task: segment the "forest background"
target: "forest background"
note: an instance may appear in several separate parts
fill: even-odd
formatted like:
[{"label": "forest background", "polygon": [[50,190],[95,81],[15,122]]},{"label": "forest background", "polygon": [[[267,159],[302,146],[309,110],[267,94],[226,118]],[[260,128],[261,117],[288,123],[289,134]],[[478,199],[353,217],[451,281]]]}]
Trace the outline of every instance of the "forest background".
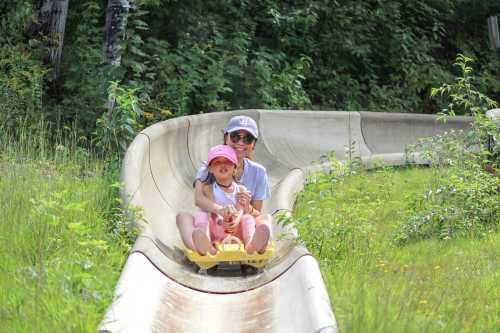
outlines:
[{"label": "forest background", "polygon": [[[318,258],[341,331],[454,331],[467,332],[494,331],[498,324],[498,261],[500,141],[498,127],[484,117],[484,110],[495,108],[500,100],[500,51],[490,48],[487,19],[500,13],[499,0],[428,0],[312,1],[86,0],[1,0],[0,5],[0,328],[1,332],[94,332],[113,296],[113,289],[137,235],[129,223],[140,218],[140,211],[127,206],[121,199],[119,176],[122,153],[140,129],[159,121],[185,115],[248,108],[463,114],[474,115],[471,133],[435,137],[414,146],[432,161],[430,170],[402,169],[401,177],[386,168],[365,174],[355,159],[342,168],[339,161],[331,160],[332,171],[313,177],[297,201],[293,219],[306,246]],[[484,147],[479,152],[466,147]]]},{"label": "forest background", "polygon": [[500,4],[497,0],[467,1],[433,0],[405,1],[401,0],[369,1],[343,0],[284,1],[268,0],[259,1],[91,0],[78,1],[58,0],[2,1],[0,7],[0,122],[2,129],[15,130],[21,124],[35,124],[40,120],[59,129],[77,129],[80,142],[108,151],[124,149],[137,130],[157,121],[184,115],[245,108],[336,110],[437,113],[445,106],[429,96],[431,88],[452,80],[458,69],[452,65],[456,56],[460,52],[474,59],[475,87],[495,100],[500,100],[500,56],[488,43],[487,17],[500,13]]}]

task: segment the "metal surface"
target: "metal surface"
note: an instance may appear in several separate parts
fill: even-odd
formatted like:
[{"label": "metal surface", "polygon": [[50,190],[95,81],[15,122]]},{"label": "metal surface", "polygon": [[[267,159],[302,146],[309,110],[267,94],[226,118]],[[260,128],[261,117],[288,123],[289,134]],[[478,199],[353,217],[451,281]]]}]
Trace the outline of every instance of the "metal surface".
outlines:
[{"label": "metal surface", "polygon": [[[230,118],[237,114],[244,114],[256,119],[261,133],[254,155],[256,160],[267,168],[272,189],[272,199],[265,203],[265,212],[291,211],[297,191],[301,190],[306,174],[323,154],[333,151],[339,159],[347,158],[346,147],[350,147],[349,156],[358,156],[368,165],[373,158],[382,158],[386,164],[401,164],[405,144],[414,142],[419,137],[432,135],[454,128],[467,128],[470,119],[459,118],[442,126],[433,116],[380,113],[246,110],[235,112],[223,112],[178,118],[153,125],[139,134],[127,151],[122,170],[124,185],[123,195],[129,203],[142,208],[144,220],[139,222],[142,230],[123,271],[112,302],[99,329],[103,332],[213,332],[224,330],[230,332],[337,332],[336,323],[318,265],[305,249],[288,240],[279,240],[275,245],[276,256],[264,270],[256,274],[228,275],[199,274],[195,266],[188,262],[182,253],[182,244],[175,225],[175,213],[182,211],[193,212],[195,208],[193,203],[192,182],[200,162],[206,158],[208,148],[222,141],[222,130]],[[275,223],[274,235],[295,232],[289,227],[285,230]]]}]

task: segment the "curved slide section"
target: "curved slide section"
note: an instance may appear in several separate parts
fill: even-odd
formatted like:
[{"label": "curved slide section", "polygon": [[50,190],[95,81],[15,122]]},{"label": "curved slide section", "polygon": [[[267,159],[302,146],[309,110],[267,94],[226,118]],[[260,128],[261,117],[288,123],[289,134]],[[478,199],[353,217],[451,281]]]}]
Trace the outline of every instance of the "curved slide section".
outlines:
[{"label": "curved slide section", "polygon": [[[142,209],[142,220],[136,221],[142,230],[128,259],[116,288],[115,296],[102,321],[99,332],[239,332],[337,332],[336,322],[317,262],[305,248],[285,239],[276,242],[274,258],[260,274],[240,276],[216,276],[199,274],[196,267],[187,261],[183,254],[181,241],[175,225],[175,213],[182,211],[194,212],[192,183],[199,165],[206,157],[208,148],[222,142],[222,130],[232,115],[243,114],[253,117],[259,125],[260,135],[254,157],[267,168],[272,191],[272,199],[265,203],[264,211],[272,214],[292,209],[296,193],[302,189],[306,173],[322,155],[334,151],[337,158],[344,160],[350,157],[359,157],[368,164],[376,157],[388,164],[402,164],[405,143],[414,143],[417,138],[436,134],[452,129],[466,129],[470,122],[468,118],[460,118],[442,125],[432,116],[359,112],[289,111],[243,110],[182,117],[155,124],[140,133],[127,150],[122,169],[123,195],[127,202]],[[275,223],[274,234],[293,233],[293,229],[284,230]]]}]

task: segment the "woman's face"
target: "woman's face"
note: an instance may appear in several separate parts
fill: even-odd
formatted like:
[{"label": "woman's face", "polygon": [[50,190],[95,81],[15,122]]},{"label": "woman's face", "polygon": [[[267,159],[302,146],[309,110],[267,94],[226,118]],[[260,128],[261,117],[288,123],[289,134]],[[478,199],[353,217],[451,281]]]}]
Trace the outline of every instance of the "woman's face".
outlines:
[{"label": "woman's face", "polygon": [[249,155],[253,149],[255,144],[255,138],[248,132],[244,130],[238,130],[225,135],[225,144],[229,145],[235,152],[237,156],[240,161],[245,157]]}]

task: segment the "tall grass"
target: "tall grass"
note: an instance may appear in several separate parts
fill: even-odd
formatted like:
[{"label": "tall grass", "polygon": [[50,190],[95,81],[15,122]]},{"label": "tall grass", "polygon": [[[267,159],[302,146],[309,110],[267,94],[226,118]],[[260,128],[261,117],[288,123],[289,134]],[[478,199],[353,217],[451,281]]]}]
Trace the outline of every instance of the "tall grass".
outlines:
[{"label": "tall grass", "polygon": [[386,168],[350,177],[329,177],[327,182],[317,175],[311,179],[305,190],[299,197],[294,214],[299,233],[306,245],[320,261],[321,268],[341,331],[346,332],[493,332],[499,329],[498,311],[500,307],[500,238],[498,233],[490,233],[481,238],[464,238],[445,240],[429,239],[403,246],[396,245],[394,237],[400,223],[408,216],[414,196],[435,185],[438,175],[430,169],[413,168],[396,170]]},{"label": "tall grass", "polygon": [[0,332],[93,332],[101,319],[106,306],[110,303],[114,287],[122,268],[129,245],[124,216],[119,207],[117,176],[117,167],[104,163],[87,150],[79,147],[76,134],[51,131],[42,121],[38,126],[21,128],[16,133],[0,132]]}]

